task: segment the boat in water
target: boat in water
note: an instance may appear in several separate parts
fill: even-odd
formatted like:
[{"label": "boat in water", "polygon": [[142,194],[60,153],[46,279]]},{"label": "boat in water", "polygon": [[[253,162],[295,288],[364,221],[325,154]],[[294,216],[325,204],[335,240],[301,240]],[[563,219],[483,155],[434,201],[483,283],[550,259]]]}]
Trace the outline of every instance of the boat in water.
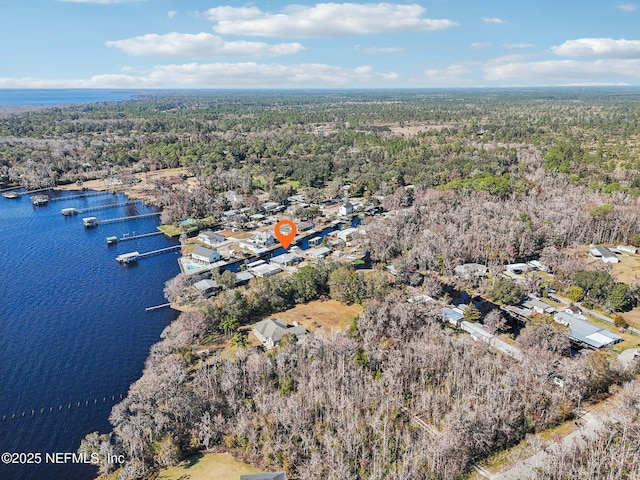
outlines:
[{"label": "boat in water", "polygon": [[31,197],[32,204],[35,206],[40,206],[48,204],[50,198],[46,195],[35,195]]},{"label": "boat in water", "polygon": [[10,192],[6,192],[2,193],[2,196],[7,199],[17,199],[21,196],[17,193],[12,191]]}]

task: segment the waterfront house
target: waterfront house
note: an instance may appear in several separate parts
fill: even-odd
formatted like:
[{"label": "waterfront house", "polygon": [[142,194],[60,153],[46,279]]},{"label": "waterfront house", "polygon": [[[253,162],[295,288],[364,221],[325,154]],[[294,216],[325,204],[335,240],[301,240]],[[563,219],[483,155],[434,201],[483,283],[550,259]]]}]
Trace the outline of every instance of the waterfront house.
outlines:
[{"label": "waterfront house", "polygon": [[205,279],[194,283],[194,287],[200,294],[205,295],[218,291],[220,288],[214,280],[209,279]]},{"label": "waterfront house", "polygon": [[302,261],[302,258],[292,252],[274,256],[269,262],[277,264],[281,266],[291,266],[296,264]]},{"label": "waterfront house", "polygon": [[280,320],[274,319],[268,319],[257,323],[253,330],[253,332],[256,336],[263,344],[268,349],[272,349],[278,344],[285,335],[295,335],[297,339],[303,338],[307,333],[303,326],[299,325],[293,326],[289,326]]},{"label": "waterfront house", "polygon": [[282,268],[276,265],[266,264],[260,265],[252,268],[251,273],[258,277],[267,277],[275,275],[282,272]]},{"label": "waterfront house", "polygon": [[240,248],[244,248],[252,251],[257,252],[270,246],[276,244],[276,239],[271,233],[267,232],[259,232],[249,239],[241,241],[239,244]]},{"label": "waterfront house", "polygon": [[205,247],[197,246],[191,254],[192,259],[196,261],[204,263],[209,264],[213,263],[220,259],[220,255],[217,250],[211,249]]},{"label": "waterfront house", "polygon": [[216,232],[209,230],[204,230],[197,235],[197,240],[201,242],[211,246],[215,246],[220,244],[226,241],[226,237]]}]

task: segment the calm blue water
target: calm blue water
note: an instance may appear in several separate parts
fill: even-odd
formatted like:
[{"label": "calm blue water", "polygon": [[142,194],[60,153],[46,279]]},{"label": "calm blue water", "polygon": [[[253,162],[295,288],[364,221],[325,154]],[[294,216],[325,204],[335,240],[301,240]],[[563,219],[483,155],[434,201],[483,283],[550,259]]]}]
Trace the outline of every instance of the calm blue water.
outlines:
[{"label": "calm blue water", "polygon": [[84,103],[129,100],[140,92],[127,90],[87,89],[0,89],[0,105],[22,106],[37,105],[59,105]]},{"label": "calm blue water", "polygon": [[[104,210],[71,217],[62,217],[61,208],[126,202],[124,195],[108,195],[79,200],[52,202],[47,206],[34,208],[27,196],[16,201],[0,198],[0,452],[75,452],[84,436],[92,431],[109,432],[108,417],[111,407],[140,375],[150,346],[158,340],[160,332],[176,315],[169,308],[146,313],[145,307],[166,302],[161,292],[164,282],[179,272],[175,252],[140,261],[138,266],[122,267],[114,261],[115,255],[135,250],[143,252],[176,244],[161,235],[106,247],[106,236],[153,232],[159,220],[152,218],[100,226],[86,231],[82,225],[82,216],[112,218],[152,211],[143,205]],[[23,480],[92,479],[96,469],[82,465],[43,465],[10,467],[0,464],[0,479]]]}]

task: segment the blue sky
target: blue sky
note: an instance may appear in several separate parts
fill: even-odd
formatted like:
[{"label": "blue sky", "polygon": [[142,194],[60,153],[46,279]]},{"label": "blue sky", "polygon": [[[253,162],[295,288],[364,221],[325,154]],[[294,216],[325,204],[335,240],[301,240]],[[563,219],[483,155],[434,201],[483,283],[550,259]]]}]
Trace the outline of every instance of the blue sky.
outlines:
[{"label": "blue sky", "polygon": [[640,85],[640,5],[631,1],[543,0],[452,0],[324,3],[312,2],[165,0],[0,0],[0,88],[394,88],[579,85]]}]

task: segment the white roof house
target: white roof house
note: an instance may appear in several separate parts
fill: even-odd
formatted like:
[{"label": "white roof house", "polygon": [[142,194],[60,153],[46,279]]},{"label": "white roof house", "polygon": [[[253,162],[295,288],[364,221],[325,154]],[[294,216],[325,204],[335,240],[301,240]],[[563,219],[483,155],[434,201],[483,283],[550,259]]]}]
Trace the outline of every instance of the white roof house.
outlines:
[{"label": "white roof house", "polygon": [[267,232],[259,232],[249,239],[241,241],[238,245],[242,248],[245,248],[256,252],[267,247],[275,244],[277,240],[275,238],[271,233]]},{"label": "white roof house", "polygon": [[226,241],[226,237],[218,233],[214,232],[210,230],[206,230],[199,233],[197,237],[197,240],[203,243],[213,246],[218,245]]},{"label": "white roof house", "polygon": [[358,229],[356,228],[351,227],[340,231],[337,233],[337,237],[345,242],[351,241],[353,237],[358,231]]},{"label": "white roof house", "polygon": [[253,274],[258,277],[267,277],[275,275],[282,272],[282,268],[276,265],[264,264],[265,265],[260,265],[250,269]]},{"label": "white roof house", "polygon": [[281,340],[283,336],[290,334],[294,335],[299,339],[303,338],[307,333],[305,329],[300,325],[290,327],[282,321],[275,319],[268,319],[257,323],[253,330],[253,332],[262,343],[268,349],[274,348]]},{"label": "white roof house", "polygon": [[486,275],[488,270],[486,266],[481,264],[475,263],[467,263],[454,267],[454,273],[460,276],[469,278],[476,277],[482,277]]},{"label": "white roof house", "polygon": [[331,250],[329,248],[325,247],[318,247],[320,248],[315,248],[306,250],[305,254],[310,257],[316,259],[321,259],[326,257],[330,255],[331,254]]},{"label": "white roof house", "polygon": [[349,214],[353,213],[354,209],[353,205],[349,202],[345,203],[339,207],[338,211],[338,215],[343,216],[349,215]]},{"label": "white roof house", "polygon": [[197,246],[191,254],[192,259],[202,262],[210,264],[220,259],[220,254],[214,249],[210,249],[205,247]]},{"label": "white roof house", "polygon": [[569,326],[571,339],[575,342],[593,348],[600,348],[612,345],[622,341],[622,337],[606,329],[601,328],[587,320],[584,316],[577,314],[573,315],[566,312],[557,312],[554,316],[556,322]]},{"label": "white roof house", "polygon": [[288,266],[296,264],[302,261],[302,258],[293,252],[288,252],[290,253],[285,253],[271,258],[270,263],[273,263],[284,266]]}]

